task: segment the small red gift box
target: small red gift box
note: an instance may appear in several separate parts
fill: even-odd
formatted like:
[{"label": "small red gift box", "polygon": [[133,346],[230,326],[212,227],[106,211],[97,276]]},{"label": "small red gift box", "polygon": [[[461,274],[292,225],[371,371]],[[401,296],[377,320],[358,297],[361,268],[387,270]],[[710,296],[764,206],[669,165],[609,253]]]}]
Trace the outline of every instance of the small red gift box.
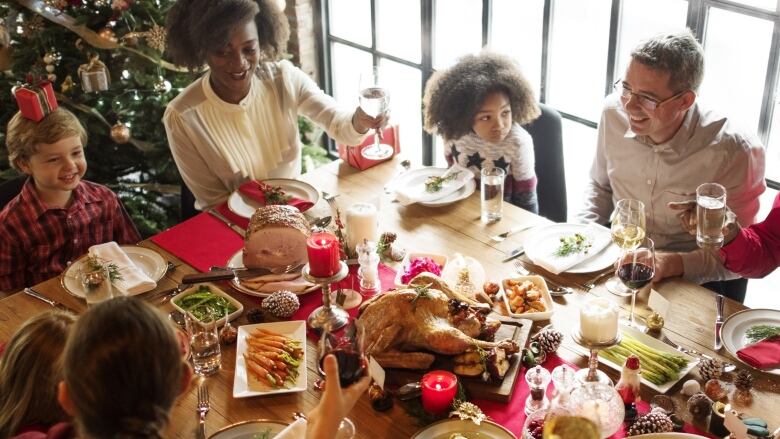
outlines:
[{"label": "small red gift box", "polygon": [[57,108],[58,106],[51,83],[49,82],[42,82],[35,85],[26,84],[15,88],[14,93],[18,106],[22,116],[35,122],[38,122]]},{"label": "small red gift box", "polygon": [[[362,144],[358,146],[349,146],[341,144],[338,145],[339,157],[345,161],[351,166],[361,170],[364,170],[388,160],[393,157],[382,160],[374,160],[363,157],[362,152],[363,149],[372,147],[374,143],[374,136],[373,134],[366,137]],[[383,132],[383,138],[382,143],[392,146],[394,150],[393,156],[400,153],[399,129],[399,125],[393,125],[385,128]]]}]

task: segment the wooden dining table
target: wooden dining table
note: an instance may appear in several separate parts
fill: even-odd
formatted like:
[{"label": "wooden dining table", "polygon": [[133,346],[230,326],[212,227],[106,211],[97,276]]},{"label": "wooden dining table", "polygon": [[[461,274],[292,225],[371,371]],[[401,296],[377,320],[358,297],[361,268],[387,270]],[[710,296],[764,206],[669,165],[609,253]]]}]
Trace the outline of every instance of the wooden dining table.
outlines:
[{"label": "wooden dining table", "polygon": [[[502,263],[505,254],[523,243],[528,231],[516,234],[500,243],[489,238],[514,226],[549,224],[548,220],[507,203],[503,204],[503,220],[492,224],[481,223],[479,190],[466,199],[445,207],[399,206],[382,188],[399,170],[397,159],[363,171],[356,170],[338,160],[299,177],[321,191],[339,195],[336,201],[344,208],[357,201],[380,200],[380,230],[398,233],[397,244],[410,251],[430,252],[451,255],[457,252],[478,259],[484,267],[488,280],[497,281],[515,275],[512,262]],[[308,340],[308,388],[304,392],[239,399],[232,397],[236,351],[234,345],[223,347],[221,371],[205,380],[210,392],[211,409],[207,416],[207,436],[229,425],[252,419],[280,420],[290,422],[294,412],[309,412],[319,401],[321,394],[313,385],[318,378],[316,342]],[[723,350],[714,352],[715,297],[712,292],[692,283],[677,279],[653,285],[654,289],[673,303],[662,332],[673,342],[711,356],[746,367]],[[615,296],[606,291],[602,282],[588,291],[581,287],[593,274],[571,274],[553,275],[534,265],[523,256],[521,260],[526,267],[557,283],[576,288],[576,293],[556,298],[552,324],[568,335],[578,320],[578,307],[587,297],[602,296],[618,303],[626,315],[630,304],[629,299]],[[422,427],[397,404],[388,412],[376,412],[365,395],[349,415],[357,427],[356,438],[409,438]],[[780,424],[777,408],[780,397],[780,377],[752,370],[755,380],[752,405],[735,407],[740,411],[767,420],[774,429]],[[19,292],[0,300],[0,340],[7,340],[25,320],[50,308],[46,303]],[[192,438],[197,425],[195,384],[175,404],[166,433],[169,437]],[[87,309],[84,301],[68,293],[61,285],[59,277],[35,285],[35,290],[81,313]],[[197,271],[148,239],[137,244],[155,250],[176,266],[158,284],[159,291],[177,285],[183,275]],[[558,353],[562,359],[581,367],[587,367],[587,359],[567,335]],[[669,392],[684,420],[693,421],[685,408],[686,397],[680,393],[683,378]],[[226,284],[225,289],[242,302],[246,310],[259,307],[260,299],[230,289]],[[648,292],[641,292],[637,300],[637,312],[641,317],[649,312],[647,306]],[[727,299],[725,307],[726,317],[745,308],[742,304]],[[658,393],[643,385],[641,391],[642,398],[648,401]],[[329,206],[321,200],[313,211],[326,212]],[[735,374],[731,373],[721,378],[729,389]],[[615,371],[599,365],[614,381],[619,376]],[[239,325],[248,323],[246,313],[233,323]],[[172,309],[169,303],[160,307],[165,313]],[[536,322],[535,331],[550,322]],[[209,236],[195,236],[193,240],[208,240]],[[687,378],[700,379],[695,370]],[[693,422],[705,432],[707,426]]]}]

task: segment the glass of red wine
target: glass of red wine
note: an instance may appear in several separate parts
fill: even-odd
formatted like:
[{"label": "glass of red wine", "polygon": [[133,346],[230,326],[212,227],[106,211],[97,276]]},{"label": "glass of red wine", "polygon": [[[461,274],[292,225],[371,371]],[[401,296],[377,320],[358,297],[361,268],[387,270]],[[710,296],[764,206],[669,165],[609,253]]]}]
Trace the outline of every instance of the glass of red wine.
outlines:
[{"label": "glass of red wine", "polygon": [[644,329],[635,320],[635,305],[637,292],[652,281],[655,270],[655,258],[654,243],[650,238],[646,238],[641,246],[635,249],[624,249],[618,262],[616,271],[616,275],[627,288],[631,290],[631,310],[628,325],[640,329]]}]

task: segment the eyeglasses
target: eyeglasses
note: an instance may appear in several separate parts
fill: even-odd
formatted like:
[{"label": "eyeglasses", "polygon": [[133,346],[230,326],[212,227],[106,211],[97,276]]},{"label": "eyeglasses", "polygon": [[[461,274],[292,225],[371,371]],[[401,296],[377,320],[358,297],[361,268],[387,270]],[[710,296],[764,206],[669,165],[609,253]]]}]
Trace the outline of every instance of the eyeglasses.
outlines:
[{"label": "eyeglasses", "polygon": [[647,96],[633,92],[632,90],[624,86],[621,79],[614,83],[613,87],[620,95],[621,100],[624,106],[625,106],[632,96],[636,99],[637,104],[645,110],[649,112],[653,112],[660,106],[665,103],[673,100],[683,95],[688,90],[684,90],[664,100],[660,100]]}]

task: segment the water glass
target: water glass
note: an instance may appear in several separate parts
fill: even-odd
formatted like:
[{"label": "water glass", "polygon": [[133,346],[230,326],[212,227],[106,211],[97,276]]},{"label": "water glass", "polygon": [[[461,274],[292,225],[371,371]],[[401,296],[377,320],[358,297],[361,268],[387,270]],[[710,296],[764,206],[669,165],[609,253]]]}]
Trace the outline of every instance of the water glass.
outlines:
[{"label": "water glass", "polygon": [[706,183],[699,186],[696,191],[697,211],[697,244],[703,248],[718,248],[723,245],[724,237],[722,230],[725,222],[726,214],[726,190],[722,185],[715,183]]},{"label": "water glass", "polygon": [[79,280],[84,291],[84,296],[88,306],[90,307],[104,301],[111,299],[113,296],[113,287],[110,278],[109,268],[105,265],[94,265],[87,263],[83,263],[78,272]]},{"label": "water glass", "polygon": [[504,182],[506,174],[503,168],[493,167],[486,167],[481,170],[481,221],[484,223],[491,223],[500,221],[502,217],[502,213],[504,189]]},{"label": "water glass", "polygon": [[216,316],[214,312],[204,311],[203,315],[201,320],[192,313],[188,311],[185,315],[186,326],[190,344],[192,360],[195,373],[204,376],[215,374],[219,370],[221,363],[221,351],[218,333],[218,325],[214,324]]}]

